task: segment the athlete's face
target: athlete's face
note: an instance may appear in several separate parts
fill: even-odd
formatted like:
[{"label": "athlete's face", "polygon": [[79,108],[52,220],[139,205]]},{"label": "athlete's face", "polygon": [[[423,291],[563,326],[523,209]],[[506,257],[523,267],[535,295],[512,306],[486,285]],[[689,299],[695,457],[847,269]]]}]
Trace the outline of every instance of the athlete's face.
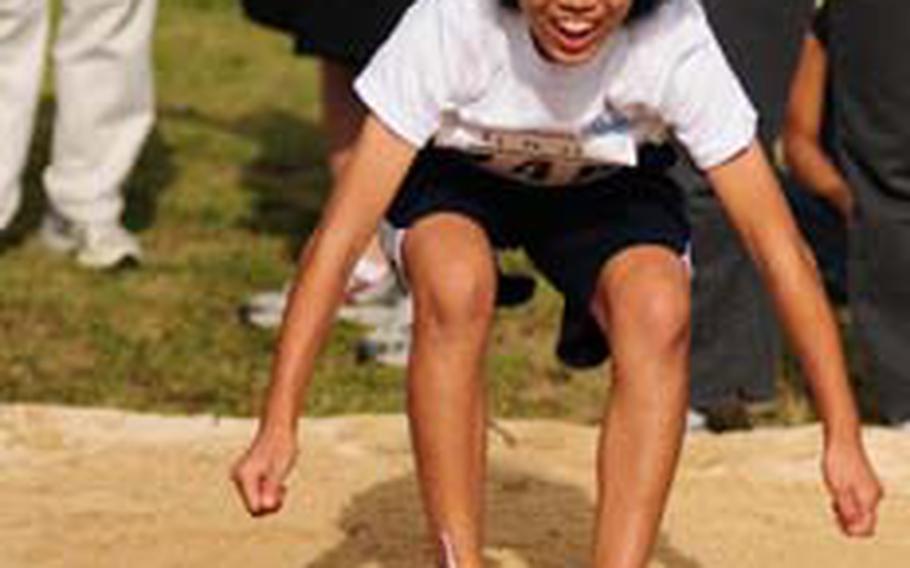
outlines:
[{"label": "athlete's face", "polygon": [[532,34],[539,49],[546,58],[556,63],[568,65],[576,65],[590,60],[610,34],[622,25],[630,9],[633,0],[520,0],[522,10],[529,21]]}]

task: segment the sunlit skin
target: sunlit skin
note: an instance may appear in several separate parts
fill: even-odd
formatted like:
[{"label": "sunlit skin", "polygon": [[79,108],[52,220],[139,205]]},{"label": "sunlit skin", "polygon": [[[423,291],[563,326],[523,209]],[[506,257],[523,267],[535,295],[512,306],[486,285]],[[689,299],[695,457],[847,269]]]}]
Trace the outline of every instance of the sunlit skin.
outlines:
[{"label": "sunlit skin", "polygon": [[623,24],[632,5],[632,0],[521,0],[520,5],[528,21],[533,38],[542,55],[551,62],[563,65],[580,65],[592,59],[603,45],[608,37]]}]

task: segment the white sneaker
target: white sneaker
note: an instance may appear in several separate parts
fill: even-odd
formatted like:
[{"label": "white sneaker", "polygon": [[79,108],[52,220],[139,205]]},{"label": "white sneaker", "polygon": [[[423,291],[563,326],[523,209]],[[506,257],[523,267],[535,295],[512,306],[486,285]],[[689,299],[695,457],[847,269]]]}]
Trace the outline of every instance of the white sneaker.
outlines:
[{"label": "white sneaker", "polygon": [[264,329],[274,329],[281,325],[285,308],[289,300],[290,284],[286,284],[280,288],[256,293],[252,295],[240,306],[238,311],[240,319],[245,324]]},{"label": "white sneaker", "polygon": [[346,306],[376,304],[391,304],[402,295],[395,272],[389,264],[380,264],[365,258],[358,261],[345,288],[345,298],[344,302]]},{"label": "white sneaker", "polygon": [[[289,290],[285,287],[278,289],[256,293],[249,297],[239,309],[239,314],[242,321],[247,324],[264,329],[271,329],[280,326],[288,299]],[[401,296],[391,303],[383,303],[350,305],[346,304],[341,306],[336,317],[342,320],[370,328],[376,328],[384,326],[390,321],[404,317],[410,318],[411,310],[410,296]],[[404,316],[400,315],[403,311]]]},{"label": "white sneaker", "polygon": [[78,263],[88,268],[104,269],[123,267],[140,263],[141,257],[141,249],[137,239],[128,231],[119,224],[112,223],[110,224],[88,225],[82,229],[82,239],[76,257]]},{"label": "white sneaker", "polygon": [[691,408],[687,411],[686,420],[686,430],[690,432],[699,432],[707,430],[708,424],[708,417],[702,412]]},{"label": "white sneaker", "polygon": [[286,284],[280,288],[256,293],[247,298],[243,305],[243,309],[252,311],[271,312],[283,312],[288,301],[290,290],[290,284]]},{"label": "white sneaker", "polygon": [[139,263],[141,259],[141,248],[136,238],[118,223],[111,222],[82,224],[70,221],[55,212],[50,212],[45,216],[40,229],[40,237],[45,246],[58,253],[75,253],[77,262],[84,267],[101,270],[122,267]]},{"label": "white sneaker", "polygon": [[[367,275],[363,267],[370,261],[360,261],[355,268],[354,272],[345,289],[345,299],[338,318],[370,327],[381,326],[388,318],[387,314],[392,310],[398,309],[397,305],[404,297],[393,270],[387,269]],[[290,284],[285,284],[282,288],[252,294],[241,306],[239,312],[242,321],[252,326],[269,329],[280,326],[289,297]]]}]

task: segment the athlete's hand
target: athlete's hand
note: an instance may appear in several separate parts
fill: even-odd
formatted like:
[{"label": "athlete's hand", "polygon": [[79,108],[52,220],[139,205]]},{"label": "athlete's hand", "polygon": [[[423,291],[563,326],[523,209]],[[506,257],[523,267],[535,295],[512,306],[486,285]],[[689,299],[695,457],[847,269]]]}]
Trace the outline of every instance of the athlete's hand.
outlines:
[{"label": "athlete's hand", "polygon": [[823,465],[825,481],[832,498],[832,506],[843,534],[852,537],[867,537],[874,534],[877,520],[877,511],[878,505],[883,496],[883,490],[860,441],[855,443],[833,443],[826,448]]},{"label": "athlete's hand", "polygon": [[255,517],[275,513],[281,508],[286,490],[285,481],[293,466],[297,454],[296,435],[291,431],[278,433],[259,433],[250,447],[232,468],[231,476],[248,512]]}]

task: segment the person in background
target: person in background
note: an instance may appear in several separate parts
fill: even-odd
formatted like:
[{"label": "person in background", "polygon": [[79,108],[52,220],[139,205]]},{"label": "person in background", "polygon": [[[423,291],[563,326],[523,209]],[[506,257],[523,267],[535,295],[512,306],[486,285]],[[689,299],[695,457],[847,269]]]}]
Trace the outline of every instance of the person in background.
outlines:
[{"label": "person in background", "polygon": [[[708,427],[713,430],[734,429],[751,425],[750,410],[770,405],[774,401],[776,378],[780,368],[780,336],[770,300],[747,254],[728,221],[705,176],[690,164],[684,162],[672,173],[686,190],[693,231],[691,247],[694,268],[693,289],[692,372],[689,426],[694,429]],[[704,0],[705,11],[731,64],[759,111],[759,138],[769,155],[781,128],[790,78],[799,53],[800,41],[811,16],[814,0]]]},{"label": "person in background", "polygon": [[[295,37],[296,52],[300,55],[319,57],[321,76],[321,95],[323,123],[328,141],[328,163],[333,179],[338,180],[350,159],[356,137],[366,116],[366,110],[352,89],[354,80],[392,30],[414,0],[386,0],[365,3],[354,0],[336,0],[332,2],[302,1],[287,17],[294,20],[288,27]],[[363,255],[356,264],[345,291],[345,304],[339,313],[339,317],[373,328],[358,343],[356,348],[358,360],[370,360],[401,367],[406,364],[410,346],[412,313],[411,301],[385,251],[393,247],[388,225],[383,225],[367,246]],[[288,287],[254,294],[241,309],[244,320],[259,327],[277,327],[281,321],[288,301]],[[497,273],[497,306],[508,307],[519,305],[529,300],[534,293],[535,281],[528,275]]]},{"label": "person in background", "polygon": [[[297,55],[318,57],[322,127],[326,135],[327,147],[326,161],[333,180],[338,180],[349,160],[355,139],[367,113],[353,91],[353,81],[377,47],[386,37],[413,0],[385,0],[367,3],[337,0],[333,2],[303,1],[292,10],[283,5],[276,9],[282,29],[293,36]],[[369,325],[398,323],[401,328],[409,323],[407,302],[380,244],[380,233],[376,233],[355,266],[345,292],[345,301],[349,309],[343,314],[350,319]],[[242,319],[256,327],[271,328],[280,325],[287,303],[288,285],[278,289],[253,294],[241,308]],[[375,304],[379,309],[357,309]]]},{"label": "person in background", "polygon": [[785,153],[790,170],[804,186],[828,202],[830,207],[839,213],[849,229],[847,268],[847,290],[852,321],[860,347],[860,363],[867,380],[876,387],[877,414],[888,424],[910,430],[910,362],[906,346],[910,338],[910,168],[910,69],[903,56],[910,47],[906,24],[910,19],[910,3],[881,0],[853,0],[827,3],[819,10],[811,33],[805,38],[800,63],[791,91],[785,135]]},{"label": "person in background", "polygon": [[811,28],[805,36],[796,73],[791,86],[783,138],[783,146],[786,162],[791,172],[804,187],[825,200],[845,219],[851,218],[853,209],[853,194],[846,180],[836,164],[833,145],[835,140],[832,117],[834,102],[831,95],[828,54],[830,9],[828,4],[824,4],[816,11]]},{"label": "person in background", "polygon": [[840,306],[847,304],[847,221],[851,216],[853,198],[846,181],[835,163],[833,105],[827,71],[828,7],[824,4],[817,9],[810,28],[805,35],[797,70],[791,86],[781,145],[785,166],[792,181],[789,185],[791,200],[795,213],[814,252],[829,295]]},{"label": "person in background", "polygon": [[[79,265],[102,270],[137,262],[142,254],[137,239],[120,224],[125,202],[121,191],[154,122],[153,74],[150,54],[157,0],[64,0],[52,50],[56,104],[50,162],[44,170],[43,181],[49,203],[40,231],[43,242],[56,251],[73,253]],[[0,132],[5,137],[0,147],[0,231],[9,226],[22,200],[22,173],[27,159],[43,75],[46,48],[50,31],[50,3],[46,0],[3,0],[0,10]]]}]

